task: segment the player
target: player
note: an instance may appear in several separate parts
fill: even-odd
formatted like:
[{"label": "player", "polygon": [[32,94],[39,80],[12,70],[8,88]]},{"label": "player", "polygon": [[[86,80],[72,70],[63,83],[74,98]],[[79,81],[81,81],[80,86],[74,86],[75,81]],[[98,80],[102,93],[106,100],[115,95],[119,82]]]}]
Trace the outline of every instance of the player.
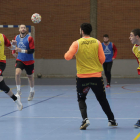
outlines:
[{"label": "player", "polygon": [[77,76],[76,88],[77,86],[77,95],[79,104],[79,108],[83,119],[82,124],[80,127],[81,130],[85,130],[86,128],[90,123],[88,119],[87,112],[87,106],[85,101],[89,90],[91,88],[100,104],[103,110],[107,116],[108,118],[108,125],[111,126],[115,126],[119,125],[115,122],[114,116],[111,110],[108,102],[106,98],[106,95],[103,80],[101,74],[103,70],[102,65],[104,63],[105,59],[105,57],[101,43],[101,42],[94,38],[90,37],[90,34],[92,30],[92,28],[91,24],[87,23],[83,23],[80,28],[80,32],[81,38],[78,40],[72,43],[72,44],[69,49],[65,54],[64,57],[67,60],[71,60],[75,54],[76,58]]},{"label": "player", "polygon": [[[22,23],[19,27],[19,30],[20,34],[15,37],[15,39],[17,42],[17,46],[15,50],[15,51],[12,52],[14,57],[16,57],[16,63],[15,67],[16,67],[15,73],[15,77],[17,89],[17,94],[19,95],[23,94],[21,92],[21,81],[20,76],[22,72],[23,69],[25,69],[29,82],[30,86],[30,93],[28,99],[28,101],[31,101],[33,98],[35,93],[34,88],[34,74],[33,76],[34,70],[34,59],[33,55],[35,46],[34,45],[34,41],[32,37],[27,34],[27,30],[25,25],[23,24]],[[18,52],[18,54],[15,53]]]},{"label": "player", "polygon": [[117,55],[117,49],[115,45],[113,44],[115,43],[110,42],[109,39],[109,35],[105,34],[104,36],[103,34],[103,42],[102,44],[105,55],[106,58],[104,64],[103,62],[103,66],[105,74],[107,81],[107,83],[106,88],[110,88],[111,78],[111,70],[114,58],[115,59]]},{"label": "player", "polygon": [[[134,44],[133,49],[132,47],[132,51],[136,58],[139,65],[137,69],[138,75],[140,75],[140,29],[133,29],[130,33],[130,37],[129,38],[132,44]],[[135,123],[134,127],[139,128],[140,128],[140,120],[138,120],[136,124]]]},{"label": "player", "polygon": [[10,50],[14,50],[15,49],[16,41],[14,40],[12,40],[12,46],[10,42],[5,35],[0,33],[0,90],[1,90],[3,91],[7,94],[13,99],[17,106],[18,110],[22,110],[23,106],[21,102],[20,101],[20,96],[18,95],[14,95],[13,93],[7,85],[5,84],[2,73],[3,73],[6,67],[6,56],[4,54],[4,48],[5,46],[9,48]]}]

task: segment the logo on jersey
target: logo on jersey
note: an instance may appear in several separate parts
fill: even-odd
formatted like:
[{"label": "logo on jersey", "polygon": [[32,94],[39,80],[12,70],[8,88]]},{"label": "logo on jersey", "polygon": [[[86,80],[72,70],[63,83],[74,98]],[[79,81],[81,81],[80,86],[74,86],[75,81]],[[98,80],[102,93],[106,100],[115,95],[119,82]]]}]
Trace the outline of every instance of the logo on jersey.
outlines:
[{"label": "logo on jersey", "polygon": [[23,38],[20,38],[20,42],[23,42]]},{"label": "logo on jersey", "polygon": [[22,43],[24,42],[19,42],[18,47],[19,48],[23,49],[21,50],[26,50],[26,46]]},{"label": "logo on jersey", "polygon": [[109,48],[108,47],[107,45],[104,51],[105,54],[111,54],[111,52]]}]

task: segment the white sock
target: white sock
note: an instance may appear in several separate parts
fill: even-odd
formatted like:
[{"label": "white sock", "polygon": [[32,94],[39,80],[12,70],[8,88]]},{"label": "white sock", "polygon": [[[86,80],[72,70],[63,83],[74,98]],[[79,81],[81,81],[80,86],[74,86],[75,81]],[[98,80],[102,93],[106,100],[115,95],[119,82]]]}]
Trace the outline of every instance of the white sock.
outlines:
[{"label": "white sock", "polygon": [[16,85],[17,87],[17,91],[20,91],[20,85]]},{"label": "white sock", "polygon": [[30,87],[30,92],[34,92],[34,87]]}]

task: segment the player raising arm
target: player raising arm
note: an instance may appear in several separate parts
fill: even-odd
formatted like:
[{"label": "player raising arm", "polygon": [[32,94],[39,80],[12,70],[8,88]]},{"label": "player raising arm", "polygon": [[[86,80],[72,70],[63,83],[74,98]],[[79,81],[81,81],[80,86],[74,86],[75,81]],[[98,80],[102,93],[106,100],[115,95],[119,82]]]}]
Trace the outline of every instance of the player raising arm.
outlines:
[{"label": "player raising arm", "polygon": [[14,50],[16,46],[16,41],[14,40],[12,40],[11,44],[10,42],[5,35],[0,33],[0,90],[4,91],[4,92],[10,96],[15,102],[17,104],[18,110],[22,110],[23,107],[21,102],[20,101],[20,96],[18,95],[14,95],[12,91],[10,89],[5,83],[3,77],[3,75],[2,74],[6,67],[6,56],[4,54],[4,48],[5,46],[9,48],[10,50]]},{"label": "player raising arm", "polygon": [[[31,101],[33,99],[35,91],[34,93],[34,74],[33,76],[34,70],[34,59],[33,55],[34,51],[34,41],[32,37],[27,34],[27,30],[25,25],[23,24],[22,23],[19,27],[19,30],[20,34],[15,37],[16,42],[17,40],[17,45],[16,49],[12,52],[13,56],[16,57],[16,63],[15,67],[16,67],[15,73],[15,77],[17,89],[17,94],[20,95],[21,95],[21,88],[20,90],[21,81],[20,77],[23,69],[25,69],[29,82],[30,86],[30,93],[28,99],[28,101]],[[18,55],[15,53],[18,52]]]},{"label": "player raising arm", "polygon": [[78,41],[73,42],[69,49],[65,54],[64,56],[66,60],[71,60],[75,54],[76,58],[77,77],[76,81],[77,95],[79,106],[80,112],[81,110],[81,115],[83,119],[82,124],[80,127],[81,130],[85,130],[86,128],[90,123],[88,119],[87,112],[86,98],[89,90],[91,89],[94,92],[97,99],[108,118],[108,125],[111,126],[115,126],[119,125],[115,122],[114,115],[112,112],[106,97],[106,95],[103,81],[102,74],[101,74],[103,70],[102,65],[105,61],[105,57],[101,43],[101,42],[94,38],[90,37],[90,34],[92,30],[92,28],[91,24],[87,23],[83,23],[80,28],[80,33],[81,37]]}]

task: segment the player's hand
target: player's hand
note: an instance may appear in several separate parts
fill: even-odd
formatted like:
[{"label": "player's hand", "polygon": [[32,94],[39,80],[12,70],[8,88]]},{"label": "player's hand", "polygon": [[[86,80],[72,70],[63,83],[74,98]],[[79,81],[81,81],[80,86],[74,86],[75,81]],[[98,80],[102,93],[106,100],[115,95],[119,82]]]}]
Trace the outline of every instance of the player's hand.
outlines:
[{"label": "player's hand", "polygon": [[16,59],[18,55],[18,54],[14,53],[13,55]]},{"label": "player's hand", "polygon": [[12,40],[11,43],[11,44],[16,46],[17,45],[17,41],[16,40]]},{"label": "player's hand", "polygon": [[113,61],[115,58],[112,58]]},{"label": "player's hand", "polygon": [[21,49],[17,47],[15,49],[16,52],[21,52]]}]

